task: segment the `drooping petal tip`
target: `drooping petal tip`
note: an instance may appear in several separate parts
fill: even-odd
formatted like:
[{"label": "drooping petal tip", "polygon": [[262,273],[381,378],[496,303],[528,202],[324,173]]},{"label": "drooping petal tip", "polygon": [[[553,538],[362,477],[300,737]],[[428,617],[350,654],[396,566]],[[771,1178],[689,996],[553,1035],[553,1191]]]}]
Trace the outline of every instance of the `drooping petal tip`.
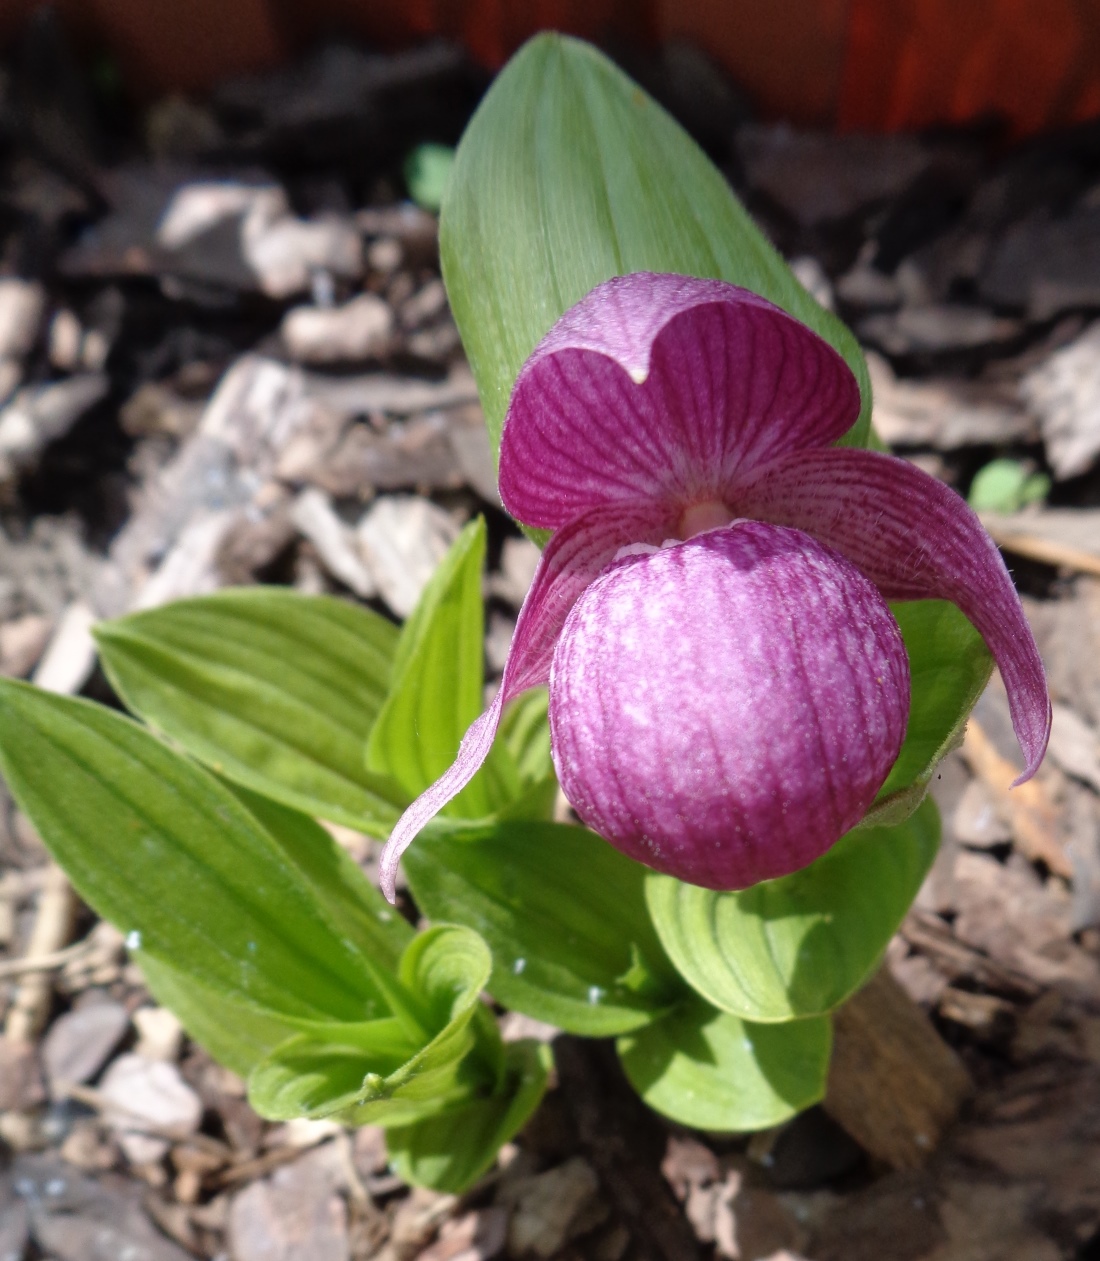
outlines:
[{"label": "drooping petal tip", "polygon": [[738,508],[755,518],[804,530],[844,555],[891,600],[942,598],[957,605],[984,638],[1005,683],[1014,728],[1026,767],[1017,784],[1030,779],[1042,761],[1050,735],[1051,707],[1042,660],[1018,595],[998,549],[971,508],[955,491],[903,459],[864,450],[833,449],[790,454],[753,473],[736,488]]},{"label": "drooping petal tip", "polygon": [[562,627],[575,601],[623,546],[640,542],[659,543],[672,529],[672,520],[663,508],[643,504],[594,509],[556,532],[545,548],[519,616],[497,696],[492,706],[469,729],[462,741],[454,764],[407,808],[393,829],[380,861],[380,886],[391,904],[396,898],[396,873],[401,856],[425,825],[467,785],[488,757],[504,705],[521,692],[549,680],[553,655]]}]

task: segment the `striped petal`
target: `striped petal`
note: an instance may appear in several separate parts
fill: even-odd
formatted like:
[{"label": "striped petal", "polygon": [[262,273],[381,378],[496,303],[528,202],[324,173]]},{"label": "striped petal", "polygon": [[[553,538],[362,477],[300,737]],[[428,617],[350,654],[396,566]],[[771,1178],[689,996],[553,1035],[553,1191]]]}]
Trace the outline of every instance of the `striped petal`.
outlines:
[{"label": "striped petal", "polygon": [[755,294],[720,281],[639,272],[601,284],[561,318],[531,356],[518,376],[504,424],[500,458],[500,491],[507,510],[527,525],[556,529],[595,506],[649,499],[680,511],[700,500],[723,499],[730,481],[789,451],[828,446],[856,420],[860,405],[858,386],[843,359],[811,330]]},{"label": "striped petal", "polygon": [[735,890],[808,865],[862,818],[897,756],[906,728],[909,700],[908,660],[898,627],[877,589],[845,559],[802,532],[740,520],[652,554],[624,558],[603,573],[574,604],[555,651],[550,687],[551,748],[563,791],[582,819],[614,845],[650,867],[705,887]]},{"label": "striped petal", "polygon": [[943,598],[956,604],[985,639],[1006,685],[1014,728],[1024,756],[1025,768],[1017,783],[1033,776],[1046,750],[1052,714],[1042,662],[1018,596],[998,550],[973,511],[954,491],[905,461],[868,451],[833,449],[788,455],[737,486],[730,503],[738,513],[804,530],[850,559],[890,599]]},{"label": "striped petal", "polygon": [[409,806],[395,825],[383,852],[380,865],[380,885],[387,898],[393,902],[399,858],[423,827],[470,782],[489,754],[504,706],[520,692],[549,680],[553,654],[561,629],[576,600],[623,547],[639,544],[657,546],[674,525],[665,511],[647,504],[628,504],[595,509],[555,533],[543,553],[531,587],[520,612],[500,687],[492,706],[469,727],[451,767]]}]

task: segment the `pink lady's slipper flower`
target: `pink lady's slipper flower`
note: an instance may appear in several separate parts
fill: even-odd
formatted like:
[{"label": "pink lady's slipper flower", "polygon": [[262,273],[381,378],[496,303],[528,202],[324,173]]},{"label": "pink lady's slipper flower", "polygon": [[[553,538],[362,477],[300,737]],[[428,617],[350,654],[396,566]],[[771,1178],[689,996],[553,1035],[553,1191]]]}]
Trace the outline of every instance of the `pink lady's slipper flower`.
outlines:
[{"label": "pink lady's slipper flower", "polygon": [[580,817],[614,846],[651,867],[708,888],[737,889],[805,867],[862,819],[894,763],[906,731],[910,694],[907,652],[885,599],[943,598],[955,602],[984,637],[1004,679],[1029,778],[1048,743],[1050,708],[1041,661],[1005,565],[975,515],[953,491],[899,458],[831,445],[852,425],[861,407],[857,383],[841,357],[807,327],[751,292],[717,281],[640,272],[603,283],[561,318],[528,359],[517,379],[503,428],[499,484],[504,505],[521,523],[553,530],[519,618],[498,696],[466,734],[453,766],[405,812],[392,833],[382,863],[382,885],[391,898],[399,856],[429,819],[469,781],[488,754],[504,704],[526,688],[549,681],[553,759],[563,790]]}]

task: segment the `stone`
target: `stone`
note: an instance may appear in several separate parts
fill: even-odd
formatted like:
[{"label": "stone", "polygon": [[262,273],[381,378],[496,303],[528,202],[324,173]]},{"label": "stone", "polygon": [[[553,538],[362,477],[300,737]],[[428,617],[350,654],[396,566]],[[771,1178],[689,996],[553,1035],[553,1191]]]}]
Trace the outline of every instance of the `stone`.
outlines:
[{"label": "stone", "polygon": [[58,1261],[189,1261],[191,1255],[159,1233],[142,1210],[140,1189],[136,1185],[85,1177],[50,1153],[37,1156],[20,1156],[10,1171],[10,1183],[16,1197],[26,1208],[32,1238],[42,1253]]},{"label": "stone", "polygon": [[0,405],[7,403],[21,383],[23,378],[23,368],[19,361],[9,358],[0,359]]},{"label": "stone", "polygon": [[293,308],[284,317],[280,327],[280,334],[291,358],[298,362],[311,365],[356,362],[384,356],[390,348],[394,323],[392,310],[384,300],[373,294],[365,293],[340,306],[327,309],[307,306]]},{"label": "stone", "polygon": [[373,503],[357,526],[356,533],[363,556],[380,594],[395,614],[403,618],[411,613],[430,577],[458,535],[458,527],[449,515],[431,501],[413,496],[383,496]]},{"label": "stone", "polygon": [[1012,828],[1000,812],[999,803],[992,791],[982,780],[974,779],[967,785],[953,813],[952,822],[955,838],[962,843],[972,847],[985,849],[1009,843],[1012,839]]},{"label": "stone", "polygon": [[185,279],[229,287],[247,287],[250,282],[271,299],[282,300],[309,290],[314,272],[323,271],[349,280],[360,277],[363,266],[361,238],[353,223],[332,216],[309,221],[294,217],[285,191],[278,184],[225,180],[191,182],[175,188],[166,204],[155,233],[155,244],[164,269]]},{"label": "stone", "polygon": [[930,304],[904,307],[895,312],[868,316],[859,322],[857,330],[861,339],[894,356],[938,354],[970,350],[1007,343],[1021,336],[1024,327],[1019,321],[998,316],[981,307],[956,304]]},{"label": "stone", "polygon": [[790,266],[799,282],[818,303],[827,310],[835,310],[835,299],[832,285],[822,264],[813,255],[802,255],[790,260]]},{"label": "stone", "polygon": [[25,1112],[42,1103],[45,1097],[37,1048],[31,1043],[0,1036],[0,1112]]},{"label": "stone", "polygon": [[424,1188],[414,1187],[408,1197],[399,1202],[393,1217],[390,1235],[390,1242],[398,1257],[408,1257],[416,1254],[431,1241],[445,1221],[452,1216],[458,1202],[457,1197]]},{"label": "stone", "polygon": [[1100,325],[1095,322],[1070,344],[1059,349],[1025,375],[1019,385],[1020,396],[1037,419],[1050,465],[1056,479],[1063,480],[1088,472],[1100,455]]},{"label": "stone", "polygon": [[944,451],[975,445],[1001,445],[1009,443],[1034,441],[1038,435],[1037,421],[1008,388],[947,379],[915,380],[898,378],[882,355],[869,351],[866,356],[871,378],[874,399],[873,422],[876,432],[890,446],[932,447]]},{"label": "stone", "polygon": [[47,300],[43,286],[38,282],[9,277],[0,279],[0,359],[21,359],[27,355],[37,340]]},{"label": "stone", "polygon": [[1100,741],[1095,730],[1067,705],[1056,703],[1053,707],[1053,720],[1048,753],[1051,758],[1063,771],[1088,784],[1096,791],[1100,793]]},{"label": "stone", "polygon": [[745,125],[738,134],[737,146],[751,186],[767,195],[804,227],[846,218],[864,207],[899,196],[931,166],[932,154],[915,136],[836,135],[796,131],[782,124],[775,126]]},{"label": "stone", "polygon": [[42,1055],[51,1093],[54,1098],[64,1097],[69,1086],[89,1082],[98,1074],[129,1028],[130,1020],[126,1010],[121,1004],[104,998],[87,1002],[61,1016],[51,1025],[43,1042]]},{"label": "stone", "polygon": [[203,406],[198,402],[183,398],[169,387],[160,382],[144,382],[119,410],[119,422],[124,431],[134,437],[161,435],[177,438],[185,438],[195,430],[202,418]]},{"label": "stone", "polygon": [[310,1152],[261,1181],[253,1183],[235,1196],[229,1209],[228,1245],[233,1261],[349,1261],[347,1207],[338,1193],[341,1181],[333,1144]]},{"label": "stone", "polygon": [[490,1261],[504,1250],[508,1232],[508,1213],[499,1207],[490,1207],[471,1212],[444,1222],[435,1241],[419,1254],[418,1261]]},{"label": "stone", "polygon": [[408,331],[418,328],[439,316],[447,309],[447,296],[442,280],[434,277],[402,304],[400,311],[400,320],[402,327]]},{"label": "stone", "polygon": [[591,1209],[599,1204],[599,1181],[594,1170],[582,1157],[577,1156],[545,1172],[518,1179],[501,1188],[502,1202],[512,1209],[507,1241],[509,1255],[518,1258],[530,1254],[544,1258],[550,1258],[580,1233],[580,1225],[590,1228],[599,1222],[591,1219]]},{"label": "stone", "polygon": [[60,372],[69,373],[74,372],[80,366],[82,345],[84,334],[80,321],[73,311],[67,308],[63,308],[57,311],[50,323],[48,335],[48,353],[51,366]]},{"label": "stone", "polygon": [[53,629],[53,619],[37,614],[28,614],[0,625],[0,673],[14,677],[25,677],[30,673],[40,658]]},{"label": "stone", "polygon": [[1032,320],[1045,321],[1065,310],[1100,306],[1100,205],[1082,206],[1059,218],[1043,210],[1010,227],[995,244],[979,276],[979,296],[992,305],[1024,308]]},{"label": "stone", "polygon": [[327,496],[322,491],[313,488],[303,491],[297,498],[291,512],[292,522],[313,545],[326,569],[338,580],[363,599],[373,598],[379,592],[376,583],[362,556],[355,531],[340,519]]},{"label": "stone", "polygon": [[18,392],[0,413],[0,481],[11,479],[22,469],[32,466],[46,446],[67,434],[80,418],[105,397],[109,389],[109,379],[104,373],[83,373],[52,384],[24,388]]},{"label": "stone", "polygon": [[99,1088],[106,1105],[104,1116],[115,1131],[122,1148],[131,1164],[142,1165],[160,1160],[170,1147],[169,1137],[178,1140],[196,1132],[202,1117],[203,1105],[198,1095],[183,1079],[175,1065],[158,1061],[151,1061],[134,1054],[126,1054],[115,1060],[105,1074]]},{"label": "stone", "polygon": [[184,1031],[178,1018],[166,1008],[148,1006],[140,1008],[133,1013],[132,1021],[138,1033],[138,1039],[133,1053],[147,1060],[173,1063],[178,1059],[182,1045]]},{"label": "stone", "polygon": [[518,609],[526,597],[531,585],[542,554],[539,548],[529,538],[506,538],[501,549],[500,571],[491,575],[489,582],[489,592]]},{"label": "stone", "polygon": [[343,278],[356,279],[361,275],[363,267],[361,238],[353,225],[340,219],[331,217],[308,221],[288,215],[248,215],[242,223],[241,236],[245,259],[256,275],[263,292],[272,299],[285,299],[309,289],[312,274],[317,271],[326,271]]}]

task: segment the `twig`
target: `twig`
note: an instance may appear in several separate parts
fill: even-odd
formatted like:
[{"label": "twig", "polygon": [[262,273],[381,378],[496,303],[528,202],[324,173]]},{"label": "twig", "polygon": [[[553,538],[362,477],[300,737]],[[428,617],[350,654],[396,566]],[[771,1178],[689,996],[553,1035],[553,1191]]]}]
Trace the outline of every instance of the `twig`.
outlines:
[{"label": "twig", "polygon": [[86,938],[78,942],[47,955],[0,961],[0,980],[15,978],[34,973],[55,971],[78,959],[91,950],[91,941]]},{"label": "twig", "polygon": [[968,1072],[954,1051],[941,1039],[926,1015],[884,967],[868,984],[834,1013],[834,1044],[824,1108],[867,1152],[896,1169],[916,1169],[927,1159],[953,1121],[972,1086]]},{"label": "twig", "polygon": [[999,546],[1020,556],[1047,564],[1059,566],[1100,577],[1100,556],[1068,544],[1038,537],[1001,526],[997,523],[986,521],[986,528]]},{"label": "twig", "polygon": [[946,971],[949,981],[963,977],[972,978],[986,989],[1033,1000],[1042,993],[1042,986],[1022,972],[1012,968],[963,943],[954,937],[947,925],[933,914],[914,907],[909,913],[899,930],[901,935],[910,946],[938,960],[940,971]]},{"label": "twig", "polygon": [[1024,856],[1033,861],[1042,861],[1053,874],[1072,881],[1074,873],[1060,834],[1058,814],[1042,781],[1033,779],[1016,787],[1011,787],[1018,773],[1016,767],[999,752],[979,722],[972,716],[969,720],[961,752],[974,774],[990,788],[1002,804],[1012,831],[1014,842]]},{"label": "twig", "polygon": [[[76,909],[76,898],[67,878],[58,866],[51,864],[46,874],[34,925],[24,958],[21,962],[32,964],[54,957],[66,943],[72,930]],[[51,968],[33,968],[22,980],[5,1020],[4,1036],[12,1042],[32,1042],[46,1021],[52,992]]]},{"label": "twig", "polygon": [[65,1096],[96,1110],[109,1122],[120,1122],[129,1131],[167,1140],[173,1143],[196,1148],[218,1158],[227,1164],[231,1164],[235,1155],[228,1145],[207,1135],[177,1126],[159,1124],[106,1097],[96,1088],[76,1083],[65,1083],[64,1088]]}]

